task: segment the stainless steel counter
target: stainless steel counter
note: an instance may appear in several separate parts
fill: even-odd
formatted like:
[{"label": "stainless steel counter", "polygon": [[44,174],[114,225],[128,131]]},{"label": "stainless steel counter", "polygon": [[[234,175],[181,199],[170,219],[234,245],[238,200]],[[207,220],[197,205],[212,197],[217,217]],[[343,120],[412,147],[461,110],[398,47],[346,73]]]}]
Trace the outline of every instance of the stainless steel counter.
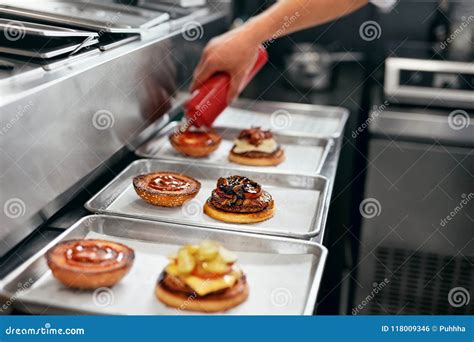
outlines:
[{"label": "stainless steel counter", "polygon": [[[330,146],[328,154],[320,172],[317,174],[325,177],[329,180],[328,185],[328,192],[323,207],[321,231],[318,235],[311,239],[311,241],[321,243],[323,242],[326,230],[326,224],[328,213],[332,200],[332,195],[334,187],[335,179],[341,152],[342,140],[344,135],[342,130],[340,136],[331,138],[333,142]],[[80,218],[88,214],[81,206],[86,201],[78,203],[79,207],[72,210],[68,210],[65,214],[60,216],[53,220],[48,222],[48,226],[60,229],[66,229],[76,222]],[[180,111],[174,111],[168,114],[171,121],[176,118],[180,113]],[[239,107],[243,107],[250,102],[246,100],[237,102]],[[344,114],[342,121],[344,125],[347,119],[347,114]],[[268,103],[263,103],[259,106],[257,103],[257,107],[263,108]],[[129,161],[137,160],[140,157],[134,156]],[[95,193],[89,193],[91,198]],[[158,129],[155,135],[159,133]],[[90,198],[86,198],[87,201]],[[177,98],[182,99],[182,97]]]},{"label": "stainless steel counter", "polygon": [[180,86],[185,86],[203,47],[210,38],[226,29],[228,12],[216,10],[199,16],[193,15],[192,21],[199,30],[200,39],[191,39],[181,32],[181,26],[173,29],[168,25],[127,44],[103,51],[98,49],[51,64],[43,66],[29,60],[16,60],[16,70],[7,77],[1,71],[0,82],[0,156],[1,173],[0,180],[0,203],[4,209],[0,213],[2,228],[0,232],[0,256],[4,255],[15,245],[43,223],[80,192],[93,179],[107,168],[110,159],[125,149],[132,149],[170,118],[165,113],[173,106],[174,96]]},{"label": "stainless steel counter", "polygon": [[[47,223],[49,227],[55,227],[54,229],[48,228],[44,229],[32,239],[31,244],[27,245],[23,248],[23,253],[26,249],[28,252],[27,257],[37,253],[35,252],[49,243],[62,232],[76,222],[81,218],[91,214],[83,210],[84,196],[79,196],[75,201],[77,206],[68,207],[64,208],[64,214],[59,215],[55,220],[51,220]],[[318,235],[310,241],[322,243],[326,229],[326,223],[329,207],[331,202],[331,198],[341,147],[341,143],[342,135],[334,139],[332,145],[320,174],[329,179],[329,196],[327,196],[322,209],[323,214],[321,231]],[[117,172],[133,160],[138,159],[129,153],[128,157],[124,157],[121,162],[116,167]],[[100,183],[108,182],[115,174],[115,171],[107,176],[102,175]],[[95,185],[89,190],[95,192],[103,186],[101,185]],[[315,298],[313,297],[307,304],[311,309],[314,305]],[[11,272],[17,269],[18,265],[12,267],[11,262],[8,266]],[[315,285],[319,287],[321,280],[321,273]],[[174,113],[169,113],[170,119],[177,114],[175,111]],[[86,199],[90,192],[86,191]],[[216,230],[216,234],[219,234],[220,230]],[[19,258],[25,254],[18,254]],[[27,260],[23,258],[22,262]],[[0,275],[0,283],[2,277]]]},{"label": "stainless steel counter", "polygon": [[[12,199],[19,199],[21,214],[18,218],[0,217],[2,221],[9,222],[12,232],[18,227],[26,228],[19,234],[2,239],[8,248],[42,224],[41,228],[24,240],[20,246],[0,259],[1,266],[0,279],[87,213],[83,208],[83,203],[127,165],[136,158],[131,151],[179,113],[175,93],[189,76],[206,41],[226,26],[225,12],[205,16],[202,21],[204,37],[194,42],[185,41],[178,30],[171,30],[161,37],[148,37],[108,51],[94,51],[84,58],[60,65],[50,70],[30,65],[27,72],[18,73],[13,81],[0,78],[0,90],[5,96],[0,99],[0,124],[8,129],[0,134],[0,161],[9,167],[1,170],[0,187],[7,189],[1,196],[2,203]],[[322,243],[326,232],[326,225],[343,139],[342,133],[332,145],[320,174],[329,179],[328,195],[323,207],[322,230],[312,241]],[[18,189],[26,187],[35,189],[30,198],[18,193]],[[20,174],[27,184],[20,185],[17,180]],[[100,115],[105,121],[97,120]]]}]

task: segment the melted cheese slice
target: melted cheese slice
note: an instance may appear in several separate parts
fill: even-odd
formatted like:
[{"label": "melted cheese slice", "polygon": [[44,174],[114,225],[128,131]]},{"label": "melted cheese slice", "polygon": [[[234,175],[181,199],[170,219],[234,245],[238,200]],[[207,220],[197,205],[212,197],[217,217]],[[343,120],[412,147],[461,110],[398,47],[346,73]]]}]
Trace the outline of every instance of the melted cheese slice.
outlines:
[{"label": "melted cheese slice", "polygon": [[180,275],[175,264],[169,264],[166,268],[167,273],[172,276],[179,277],[182,281],[196,292],[199,296],[203,296],[208,294],[214,292],[228,288],[232,287],[237,281],[241,276],[241,272],[235,269],[230,273],[220,278],[204,279],[196,276],[190,275]]},{"label": "melted cheese slice", "polygon": [[235,147],[233,148],[233,152],[238,153],[242,153],[255,151],[260,152],[267,153],[271,153],[275,151],[278,147],[278,145],[274,138],[270,138],[272,139],[266,139],[262,140],[260,144],[257,146],[248,143],[247,141],[238,139],[234,141]]},{"label": "melted cheese slice", "polygon": [[184,277],[183,281],[197,293],[198,295],[203,296],[213,292],[232,287],[237,281],[237,277],[233,274],[229,274],[222,277],[223,278],[211,279],[204,279],[194,276],[190,276]]}]

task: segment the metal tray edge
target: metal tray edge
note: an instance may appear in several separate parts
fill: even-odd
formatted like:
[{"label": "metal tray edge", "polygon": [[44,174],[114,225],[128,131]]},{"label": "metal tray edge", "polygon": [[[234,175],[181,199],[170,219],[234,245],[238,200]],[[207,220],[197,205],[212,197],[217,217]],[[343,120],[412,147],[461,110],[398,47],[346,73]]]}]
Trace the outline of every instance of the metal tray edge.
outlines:
[{"label": "metal tray edge", "polygon": [[[120,182],[122,178],[133,166],[153,160],[166,163],[177,163],[173,160],[147,159],[140,159],[132,162],[113,179],[84,204],[84,208],[93,213],[137,219],[148,221],[164,222],[180,224],[185,224],[194,227],[206,227],[206,225],[197,223],[183,222],[178,220],[162,218],[156,219],[144,218],[140,218],[136,216],[108,210],[93,205],[94,201],[105,191],[116,182]],[[318,205],[319,211],[314,221],[311,226],[313,229],[305,233],[299,234],[288,232],[281,232],[283,233],[265,231],[249,230],[247,232],[259,235],[263,235],[285,237],[289,237],[297,239],[303,239],[308,240],[318,235],[321,231],[325,202],[328,195],[330,181],[327,177],[320,175],[299,175],[303,177],[316,177],[324,180],[325,184],[320,197]],[[242,231],[231,226],[229,227],[222,226],[216,224],[212,225],[212,229],[227,230],[227,231],[242,232]],[[195,165],[212,166],[221,169],[227,169],[226,166],[195,163]],[[280,172],[277,174],[287,175],[291,175],[291,172]],[[242,168],[243,171],[247,170],[252,172],[256,171]]]},{"label": "metal tray edge", "polygon": [[329,109],[334,112],[338,112],[341,116],[341,121],[338,128],[337,132],[332,134],[327,135],[323,134],[303,134],[315,137],[338,139],[343,133],[346,123],[350,114],[349,110],[347,108],[339,106],[331,106],[321,105],[306,103],[286,102],[278,101],[259,101],[247,99],[238,99],[230,106],[237,108],[247,110],[252,110],[252,108],[273,107],[277,106],[291,109],[304,111],[308,111],[316,109],[320,111],[329,110]]},{"label": "metal tray edge", "polygon": [[[16,294],[5,290],[5,286],[21,274],[36,261],[45,255],[48,250],[62,240],[67,235],[86,221],[92,218],[97,219],[111,219],[115,218],[124,219],[132,221],[141,221],[153,224],[154,221],[139,219],[141,218],[125,218],[112,215],[107,215],[96,214],[85,216],[81,218],[32,256],[0,281],[0,297],[11,298]],[[285,242],[312,246],[320,249],[321,252],[319,264],[314,275],[302,315],[312,315],[316,302],[318,292],[325,266],[328,253],[328,249],[323,245],[315,242],[304,240],[299,240],[277,236],[264,236],[257,234],[235,231],[222,231],[228,234],[241,235]],[[52,309],[74,313],[78,312],[84,314],[98,314],[82,310],[73,310],[55,305]],[[198,229],[205,230],[212,230],[212,228],[198,227]],[[29,305],[38,306],[38,303],[29,303]],[[15,301],[11,306],[15,308]],[[23,302],[19,300],[20,304]]]},{"label": "metal tray edge", "polygon": [[320,263],[320,267],[317,267],[311,286],[310,292],[309,292],[306,306],[303,312],[303,315],[311,316],[313,313],[316,305],[317,297],[325,268],[328,253],[328,249],[322,244],[318,244],[321,248]]},{"label": "metal tray edge", "polygon": [[[173,128],[180,124],[176,121],[170,122],[157,132],[155,133],[153,137],[135,149],[134,153],[137,157],[149,159],[161,160],[180,161],[189,160],[190,163],[201,163],[207,165],[217,165],[226,166],[217,163],[190,158],[189,159],[168,157],[161,158],[144,152],[142,148],[153,140],[161,139]],[[334,138],[326,136],[305,136],[303,138],[324,140],[326,143],[324,146],[318,168],[314,172],[302,173],[298,175],[306,175],[311,176],[316,175],[320,175],[321,171],[324,166],[331,149],[334,145]],[[246,169],[251,170],[259,170],[256,168],[252,169],[242,165],[235,164],[234,167],[244,170]],[[293,172],[289,170],[275,170],[274,173],[289,174],[293,174]],[[285,133],[276,133],[278,134],[285,135]],[[218,126],[224,128],[228,126]],[[265,170],[269,173],[273,171]],[[294,135],[286,135],[292,137]]]}]

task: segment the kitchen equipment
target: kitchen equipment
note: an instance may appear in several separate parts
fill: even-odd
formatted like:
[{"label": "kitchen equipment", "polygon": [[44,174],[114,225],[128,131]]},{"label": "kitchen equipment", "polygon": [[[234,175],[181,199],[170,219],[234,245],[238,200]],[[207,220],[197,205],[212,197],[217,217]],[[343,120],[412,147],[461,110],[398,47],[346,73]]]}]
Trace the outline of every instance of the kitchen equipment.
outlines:
[{"label": "kitchen equipment", "polygon": [[9,71],[14,70],[15,66],[15,64],[6,60],[0,60],[0,70],[5,70]]},{"label": "kitchen equipment", "polygon": [[367,177],[364,199],[359,208],[362,216],[359,259],[355,304],[363,303],[375,285],[383,283],[383,289],[358,312],[361,314],[426,314],[474,314],[473,305],[456,306],[452,299],[458,289],[469,291],[474,283],[474,247],[472,237],[472,214],[474,206],[474,154],[474,91],[474,64],[472,59],[453,59],[450,53],[433,54],[431,44],[407,41],[397,50],[396,54],[386,60],[385,93],[380,89],[374,89],[375,109],[369,113],[369,132]]},{"label": "kitchen equipment", "polygon": [[172,122],[155,137],[137,149],[136,154],[141,157],[176,160],[191,163],[195,162],[200,163],[219,165],[234,168],[242,167],[251,170],[257,170],[275,173],[285,173],[315,175],[319,173],[324,164],[332,144],[331,140],[313,137],[299,137],[277,133],[274,136],[278,143],[284,148],[285,154],[285,160],[280,164],[276,166],[264,167],[256,167],[244,166],[228,161],[228,155],[234,144],[234,140],[238,137],[240,130],[227,127],[214,127],[215,131],[221,135],[222,139],[219,148],[208,157],[200,158],[192,158],[184,156],[175,150],[171,145],[169,141],[169,135],[176,131],[179,126],[177,122]]},{"label": "kitchen equipment", "polygon": [[329,52],[322,46],[310,43],[299,43],[294,45],[293,51],[286,60],[286,65],[285,69],[287,73],[290,84],[305,90],[322,90],[327,89],[330,85],[332,74],[332,69],[335,63],[360,61],[362,58],[362,54],[358,52]]},{"label": "kitchen equipment", "polygon": [[474,48],[473,44],[474,36],[474,2],[466,1],[452,3],[453,9],[451,17],[451,26],[448,52],[448,58],[454,60],[469,60],[474,61]]},{"label": "kitchen equipment", "polygon": [[[85,204],[86,209],[98,213],[185,224],[220,229],[307,239],[316,236],[320,231],[323,218],[323,208],[327,194],[328,182],[324,177],[272,173],[212,165],[164,160],[137,160],[131,164],[112,181]],[[243,175],[261,184],[263,188],[271,194],[274,199],[276,208],[274,217],[268,220],[254,224],[235,224],[218,221],[209,217],[202,212],[204,204],[215,188],[219,177],[226,177],[232,175]],[[150,205],[140,198],[136,193],[133,187],[132,180],[134,176],[159,170],[182,173],[192,177],[201,182],[201,188],[197,196],[180,207],[174,208],[165,208]]]},{"label": "kitchen equipment", "polygon": [[[4,280],[0,292],[4,298],[15,298],[12,305],[20,310],[37,314],[56,314],[60,313],[159,315],[186,314],[186,311],[169,308],[157,300],[154,294],[154,288],[159,275],[168,262],[168,257],[184,244],[197,243],[205,239],[220,241],[225,247],[235,252],[239,259],[239,264],[246,274],[250,292],[249,297],[244,303],[224,314],[246,315],[312,315],[327,253],[326,248],[321,245],[304,241],[184,226],[178,224],[162,223],[100,215],[94,215],[83,218],[27,261]],[[66,289],[54,279],[45,262],[45,254],[50,248],[61,241],[78,238],[99,238],[123,243],[135,250],[135,262],[129,274],[111,289],[100,289],[95,291],[74,291]],[[284,305],[275,302],[277,295],[289,296],[289,301]],[[98,304],[99,296],[111,301]]]},{"label": "kitchen equipment", "polygon": [[4,53],[19,56],[47,59],[78,52],[82,49],[98,43],[99,34],[95,32],[76,30],[48,25],[39,24],[25,21],[15,20],[0,19],[0,28],[4,33],[0,38],[1,44],[0,49],[0,53]]},{"label": "kitchen equipment", "polygon": [[[472,215],[474,208],[474,160],[472,134],[470,147],[459,147],[436,142],[434,137],[416,141],[402,136],[395,141],[387,138],[384,128],[386,123],[380,122],[373,138],[369,143],[367,179],[364,198],[367,206],[360,206],[363,217],[360,241],[361,249],[359,258],[355,305],[362,303],[372,291],[374,284],[384,283],[383,288],[359,313],[389,315],[474,314],[473,306],[468,304],[456,307],[449,301],[451,289],[462,288],[471,291],[474,280],[474,246],[472,238]],[[424,132],[427,128],[417,124]],[[411,115],[413,122],[417,119]]]},{"label": "kitchen equipment", "polygon": [[[453,58],[448,54],[442,55],[438,54],[434,55],[430,49],[430,45],[420,42],[406,42],[403,46],[396,50],[396,54],[389,57],[385,63],[385,74],[384,85],[385,95],[390,102],[420,105],[438,106],[452,108],[474,108],[474,49],[471,44],[471,54],[458,55],[459,59]],[[444,42],[446,50],[450,49],[450,42]]]},{"label": "kitchen equipment", "polygon": [[38,2],[34,1],[32,2],[23,2],[14,6],[10,5],[0,4],[0,14],[8,17],[21,18],[27,18],[49,23],[82,28],[101,32],[118,33],[141,33],[143,30],[151,28],[165,22],[169,19],[169,14],[151,10],[146,10],[131,6],[112,4],[101,4],[90,2],[54,1],[46,1]]},{"label": "kitchen equipment", "polygon": [[[176,113],[172,107],[177,105],[174,96],[177,86],[189,78],[189,74],[199,57],[204,43],[211,37],[225,31],[229,7],[223,6],[209,8],[208,14],[194,15],[192,19],[202,24],[205,33],[199,43],[186,41],[181,34],[181,26],[167,33],[129,42],[114,48],[82,50],[72,56],[64,55],[46,60],[2,54],[1,59],[10,62],[14,69],[0,71],[0,164],[6,166],[1,169],[0,186],[0,205],[5,209],[0,211],[0,241],[0,262],[15,261],[8,252],[44,223],[94,181],[102,177],[111,177],[110,168],[165,125]],[[103,36],[99,29],[100,43],[108,45]],[[187,55],[185,59],[175,57]]]},{"label": "kitchen equipment", "polygon": [[7,83],[9,79],[18,75],[27,75],[24,77],[38,77],[45,72],[44,71],[41,66],[34,63],[29,63],[26,65],[20,61],[16,58],[12,58],[12,56],[2,55],[0,58],[0,88],[3,83]]},{"label": "kitchen equipment", "polygon": [[386,60],[385,77],[385,94],[401,103],[422,104],[433,104],[445,107],[462,107],[474,108],[474,63],[470,62],[447,61],[437,60],[427,60],[404,58],[390,58]]},{"label": "kitchen equipment", "polygon": [[289,135],[317,137],[328,137],[336,139],[340,137],[342,133],[349,114],[348,110],[341,107],[323,106],[308,104],[261,101],[243,100],[236,101],[219,116],[215,123],[215,127],[229,127],[241,129],[245,129],[249,127],[260,127],[271,129],[275,132],[280,132]]},{"label": "kitchen equipment", "polygon": [[20,34],[26,36],[43,37],[56,38],[60,37],[65,38],[79,37],[86,38],[91,37],[95,38],[99,35],[95,32],[79,30],[49,25],[41,24],[20,20],[9,20],[0,18],[0,27],[4,32],[8,32],[9,29],[17,30],[21,30]]},{"label": "kitchen equipment", "polygon": [[[65,40],[49,39],[46,43],[42,44],[37,40],[32,40],[24,38],[20,41],[8,41],[8,43],[0,47],[0,53],[4,53],[19,56],[47,59],[65,55],[68,54],[73,54],[81,50],[81,49],[89,47],[98,43],[98,39],[94,38],[89,38],[81,42],[76,42]],[[33,45],[41,44],[41,48],[35,49]]]},{"label": "kitchen equipment", "polygon": [[447,39],[450,33],[451,22],[450,15],[450,0],[438,0],[435,12],[430,17],[430,23],[428,31],[428,42],[430,42],[432,51],[435,53],[443,53],[443,44]]},{"label": "kitchen equipment", "polygon": [[297,87],[307,90],[311,89],[320,90],[328,88],[330,84],[331,72],[331,60],[328,52],[324,48],[316,46],[312,44],[298,44],[294,46],[294,52],[288,56],[286,63],[286,68],[290,82]]},{"label": "kitchen equipment", "polygon": [[137,6],[144,9],[149,9],[163,12],[168,13],[170,17],[169,24],[172,30],[173,28],[188,24],[187,29],[194,27],[192,23],[194,20],[193,18],[211,13],[208,6],[194,7],[183,7],[170,4],[159,1],[147,0],[140,0],[137,2]]},{"label": "kitchen equipment", "polygon": [[206,0],[160,0],[161,3],[164,3],[178,6],[183,7],[191,7],[202,6],[206,4]]},{"label": "kitchen equipment", "polygon": [[[185,105],[186,110],[185,115],[189,125],[210,127],[219,114],[228,106],[227,97],[230,85],[230,75],[221,72],[213,75],[198,88],[193,93]],[[268,54],[263,46],[259,46],[257,59],[253,68],[241,86],[243,89],[263,66],[266,62],[268,58]]]}]

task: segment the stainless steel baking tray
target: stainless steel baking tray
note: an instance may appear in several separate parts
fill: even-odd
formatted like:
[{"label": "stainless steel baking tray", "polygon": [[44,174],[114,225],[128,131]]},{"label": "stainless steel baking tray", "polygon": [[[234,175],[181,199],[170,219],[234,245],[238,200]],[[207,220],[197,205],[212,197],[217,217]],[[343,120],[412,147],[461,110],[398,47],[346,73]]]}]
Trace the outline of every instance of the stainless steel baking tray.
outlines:
[{"label": "stainless steel baking tray", "polygon": [[310,136],[339,138],[343,132],[349,113],[347,109],[341,107],[323,106],[307,104],[280,102],[272,102],[245,100],[238,100],[225,110],[217,119],[214,124],[216,126],[240,128],[241,129],[251,126],[258,126],[271,129],[275,132],[277,132],[299,136]]},{"label": "stainless steel baking tray", "polygon": [[[314,137],[299,137],[282,133],[276,133],[275,137],[278,143],[282,145],[285,151],[285,160],[280,164],[276,166],[266,167],[250,167],[246,166],[247,169],[258,170],[269,172],[302,174],[306,174],[311,175],[318,174],[323,166],[332,144],[332,140]],[[224,127],[219,127],[215,129],[222,137],[222,141],[218,149],[208,157],[202,158],[196,158],[186,157],[179,153],[171,146],[168,136],[177,129],[179,122],[172,122],[166,127],[154,138],[140,147],[135,151],[138,156],[149,158],[154,158],[185,161],[227,166],[236,168],[243,167],[241,165],[228,161],[228,155],[240,131],[239,129]]]},{"label": "stainless steel baking tray", "polygon": [[[185,162],[153,160],[138,160],[131,164],[103,189],[85,204],[86,208],[93,212],[139,218],[160,221],[180,223],[213,228],[297,238],[308,239],[318,234],[321,228],[323,213],[323,206],[327,193],[328,182],[326,178],[318,176],[294,175],[219,166],[194,163],[190,164]],[[236,174],[249,177],[259,183],[273,196],[276,208],[274,217],[266,221],[254,224],[232,224],[214,220],[203,213],[203,205],[215,187],[219,177],[225,177]],[[132,184],[132,178],[137,175],[155,171],[171,171],[185,174],[201,181],[201,190],[193,200],[187,202],[183,207],[173,208],[166,208],[149,205],[136,194]]]},{"label": "stainless steel baking tray", "polygon": [[[239,306],[224,313],[234,315],[312,315],[327,253],[326,248],[318,244],[299,240],[191,227],[181,225],[99,215],[94,215],[83,218],[5,278],[1,285],[0,294],[12,303],[13,307],[25,312],[36,314],[57,314],[72,313],[125,315],[129,314],[150,315],[188,314],[186,311],[180,311],[165,306],[154,297],[154,288],[158,277],[167,262],[167,256],[171,255],[181,246],[188,243],[197,243],[204,239],[212,239],[220,242],[239,256],[239,264],[246,273],[250,291],[249,299]],[[96,291],[74,291],[66,288],[54,279],[46,264],[45,255],[48,249],[61,241],[78,238],[99,238],[123,243],[134,249],[136,255],[134,264],[129,274],[113,288]]]},{"label": "stainless steel baking tray", "polygon": [[56,24],[60,24],[113,33],[140,33],[142,29],[150,28],[165,22],[170,19],[168,13],[142,9],[131,6],[108,4],[100,4],[88,2],[56,1],[33,1],[29,2],[20,2],[14,6],[10,5],[0,5],[0,14],[43,21]]},{"label": "stainless steel baking tray", "polygon": [[86,38],[87,37],[98,37],[98,34],[95,32],[84,31],[54,26],[35,23],[24,21],[14,20],[0,19],[0,30],[6,30],[14,28],[21,30],[21,34],[32,36],[47,37],[59,37],[63,38],[80,37]]}]

